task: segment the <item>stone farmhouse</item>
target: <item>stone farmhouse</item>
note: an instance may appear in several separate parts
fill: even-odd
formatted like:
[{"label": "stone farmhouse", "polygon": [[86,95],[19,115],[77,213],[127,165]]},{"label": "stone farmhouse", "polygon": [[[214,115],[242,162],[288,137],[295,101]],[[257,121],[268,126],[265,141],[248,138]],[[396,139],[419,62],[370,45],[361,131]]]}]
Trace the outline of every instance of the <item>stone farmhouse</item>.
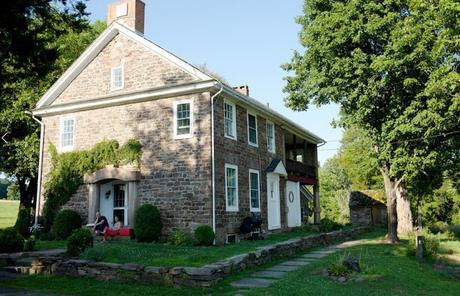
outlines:
[{"label": "stone farmhouse", "polygon": [[[116,214],[128,225],[133,225],[134,210],[141,204],[152,203],[160,209],[165,235],[176,228],[191,229],[200,224],[208,224],[215,230],[217,243],[239,241],[239,228],[244,218],[253,215],[262,218],[262,233],[284,230],[298,226],[311,215],[316,223],[320,220],[317,160],[317,145],[324,143],[322,139],[265,105],[250,97],[248,86],[230,87],[143,37],[145,4],[139,0],[122,0],[108,6],[108,27],[83,53],[43,96],[32,113],[42,120],[42,136],[39,179],[41,188],[50,169],[49,143],[54,143],[59,153],[88,149],[103,140],[117,139],[121,145],[129,139],[138,139],[142,145],[142,156],[140,168],[126,167],[109,167],[85,176],[84,183],[65,206],[77,210],[85,221],[92,222],[98,209],[111,221]],[[36,212],[42,212],[44,200],[42,193]]]}]

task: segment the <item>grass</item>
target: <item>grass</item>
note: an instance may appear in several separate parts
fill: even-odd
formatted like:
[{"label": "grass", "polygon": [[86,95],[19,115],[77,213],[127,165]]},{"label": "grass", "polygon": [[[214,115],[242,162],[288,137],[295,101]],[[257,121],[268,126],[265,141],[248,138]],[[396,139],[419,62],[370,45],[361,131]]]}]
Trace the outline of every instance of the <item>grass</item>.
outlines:
[{"label": "grass", "polygon": [[88,250],[83,254],[83,258],[90,259],[96,258],[100,261],[116,263],[138,263],[146,265],[161,266],[193,266],[197,267],[236,255],[255,250],[258,247],[276,243],[297,237],[309,235],[313,233],[300,230],[269,235],[265,240],[250,241],[246,241],[236,244],[205,247],[189,246],[179,246],[156,243],[139,243],[135,241],[113,241],[101,243],[96,243],[93,248]]},{"label": "grass", "polygon": [[[247,290],[241,290],[231,287],[230,283],[235,280],[250,275],[255,271],[265,267],[258,267],[227,278],[223,281],[210,289],[186,288],[175,288],[157,285],[128,284],[112,282],[103,282],[82,278],[74,278],[51,276],[27,276],[11,281],[0,282],[0,286],[24,288],[45,292],[80,295],[100,295],[101,291],[106,295],[137,295],[141,294],[164,295],[234,295],[238,293],[245,295],[383,295],[457,295],[460,288],[460,282],[440,273],[434,269],[428,261],[420,271],[414,257],[404,256],[404,244],[394,245],[381,244],[379,239],[383,232],[376,231],[362,236],[359,238],[374,238],[374,240],[364,245],[354,247],[326,257],[296,271],[289,273],[287,277],[274,283],[270,287]],[[330,266],[345,254],[359,257],[366,267],[362,276],[368,280],[362,282],[354,282],[338,283],[320,274],[322,270]]]},{"label": "grass", "polygon": [[19,201],[7,200],[0,200],[0,229],[6,228],[9,227],[14,226],[16,220],[19,207]]}]

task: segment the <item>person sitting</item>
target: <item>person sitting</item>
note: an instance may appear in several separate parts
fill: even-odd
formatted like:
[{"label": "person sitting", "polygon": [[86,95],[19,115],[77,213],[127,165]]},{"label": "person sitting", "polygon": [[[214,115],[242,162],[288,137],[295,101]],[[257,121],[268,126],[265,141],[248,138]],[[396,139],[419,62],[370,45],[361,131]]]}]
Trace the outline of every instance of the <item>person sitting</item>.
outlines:
[{"label": "person sitting", "polygon": [[93,227],[94,233],[97,235],[102,235],[104,232],[105,228],[109,226],[107,219],[105,216],[101,216],[100,211],[96,212],[96,220]]},{"label": "person sitting", "polygon": [[120,221],[117,215],[114,218],[114,224],[113,229],[111,229],[107,226],[104,230],[103,232],[104,236],[104,242],[105,240],[106,242],[109,237],[113,237],[117,235],[119,235],[119,231],[122,227],[123,229],[123,222]]}]

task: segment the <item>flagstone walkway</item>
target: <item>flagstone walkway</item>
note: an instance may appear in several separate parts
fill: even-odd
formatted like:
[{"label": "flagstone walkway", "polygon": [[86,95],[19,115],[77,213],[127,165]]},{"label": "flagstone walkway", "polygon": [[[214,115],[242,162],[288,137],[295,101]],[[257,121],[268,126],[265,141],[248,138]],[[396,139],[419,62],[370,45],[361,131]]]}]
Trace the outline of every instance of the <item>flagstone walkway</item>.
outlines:
[{"label": "flagstone walkway", "polygon": [[267,287],[278,280],[286,277],[289,272],[296,270],[329,255],[346,248],[360,245],[368,241],[368,239],[357,240],[349,241],[319,249],[305,254],[293,259],[284,262],[261,271],[256,272],[248,277],[232,282],[231,286],[239,288],[250,288]]}]

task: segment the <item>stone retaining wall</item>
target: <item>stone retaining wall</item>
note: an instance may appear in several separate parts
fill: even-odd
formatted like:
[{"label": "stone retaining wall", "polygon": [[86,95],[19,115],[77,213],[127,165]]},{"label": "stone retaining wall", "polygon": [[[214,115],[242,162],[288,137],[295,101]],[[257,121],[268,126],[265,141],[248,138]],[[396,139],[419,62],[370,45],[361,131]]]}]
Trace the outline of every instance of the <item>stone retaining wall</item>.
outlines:
[{"label": "stone retaining wall", "polygon": [[209,287],[221,280],[227,275],[244,270],[251,267],[268,263],[275,259],[290,256],[307,248],[323,246],[337,241],[349,239],[370,229],[368,227],[359,227],[351,229],[343,230],[297,238],[260,248],[253,252],[235,256],[200,267],[162,267],[146,266],[138,264],[125,264],[107,263],[76,259],[64,260],[58,257],[54,258],[47,258],[34,260],[28,273],[43,273],[56,274],[75,277],[86,277],[104,281],[111,280],[126,282],[160,283],[175,286],[198,287]]}]

